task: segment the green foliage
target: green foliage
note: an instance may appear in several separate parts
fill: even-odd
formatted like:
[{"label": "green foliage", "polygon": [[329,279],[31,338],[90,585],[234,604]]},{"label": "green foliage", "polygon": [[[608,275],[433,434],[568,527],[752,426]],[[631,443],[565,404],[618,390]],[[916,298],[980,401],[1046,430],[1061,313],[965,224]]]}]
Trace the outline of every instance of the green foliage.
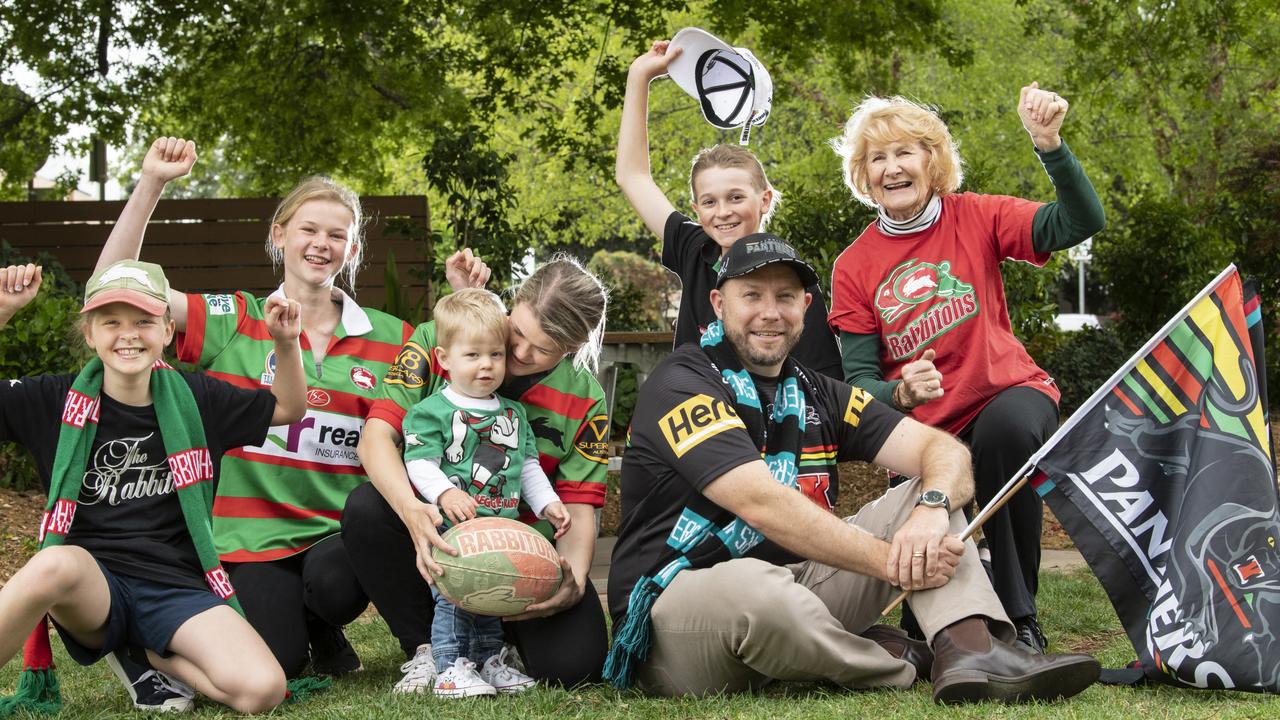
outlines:
[{"label": "green foliage", "polygon": [[604,283],[609,292],[609,314],[607,326],[608,331],[652,331],[669,330],[675,309],[672,298],[679,289],[678,280],[659,264],[627,251],[601,251],[595,253],[586,267]]},{"label": "green foliage", "polygon": [[[77,336],[76,324],[82,300],[79,290],[56,261],[48,256],[34,260],[43,266],[42,286],[35,298],[0,331],[0,378],[17,378],[30,375],[77,373],[89,355],[84,344]],[[0,486],[25,489],[39,486],[39,479],[26,450],[13,445],[0,446]],[[5,242],[0,248],[0,266],[28,262],[32,259],[17,256]]]},{"label": "green foliage", "polygon": [[1065,419],[1106,382],[1137,349],[1141,342],[1125,341],[1113,325],[1100,328],[1087,328],[1067,334],[1058,346],[1046,354],[1037,357],[1037,362],[1052,376],[1062,392],[1060,404],[1060,416]]},{"label": "green foliage", "polygon": [[26,183],[46,161],[52,150],[54,131],[49,116],[38,108],[36,99],[15,86],[0,82],[0,137],[5,138],[0,144],[0,199],[25,199],[27,190]]},{"label": "green foliage", "polygon": [[1125,336],[1135,340],[1145,340],[1183,307],[1210,280],[1231,261],[1235,247],[1203,221],[1203,210],[1166,195],[1141,195],[1110,220],[1108,230],[1094,245],[1095,269],[1107,285],[1109,295],[1120,315],[1120,329]]},{"label": "green foliage", "polygon": [[[466,124],[441,128],[422,161],[428,181],[436,191],[443,195],[454,248],[475,248],[493,271],[493,284],[502,285],[509,281],[512,271],[529,249],[529,229],[513,226],[512,210],[516,197],[507,184],[509,156],[491,149],[485,141],[487,136],[478,125]],[[443,248],[438,248],[443,255],[450,254]]]}]

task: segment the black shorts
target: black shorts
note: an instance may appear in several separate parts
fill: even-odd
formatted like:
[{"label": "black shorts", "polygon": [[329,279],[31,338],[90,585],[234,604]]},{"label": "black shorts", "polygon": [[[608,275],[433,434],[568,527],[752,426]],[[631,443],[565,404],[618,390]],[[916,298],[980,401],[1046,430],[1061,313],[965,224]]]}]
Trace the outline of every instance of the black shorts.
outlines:
[{"label": "black shorts", "polygon": [[171,655],[168,646],[176,630],[189,619],[211,608],[227,604],[210,590],[183,588],[124,575],[113,575],[99,561],[98,565],[106,580],[110,595],[110,606],[102,647],[94,649],[84,646],[74,639],[71,634],[54,622],[69,655],[81,665],[91,665],[117,649],[127,645],[149,649],[166,658]]}]

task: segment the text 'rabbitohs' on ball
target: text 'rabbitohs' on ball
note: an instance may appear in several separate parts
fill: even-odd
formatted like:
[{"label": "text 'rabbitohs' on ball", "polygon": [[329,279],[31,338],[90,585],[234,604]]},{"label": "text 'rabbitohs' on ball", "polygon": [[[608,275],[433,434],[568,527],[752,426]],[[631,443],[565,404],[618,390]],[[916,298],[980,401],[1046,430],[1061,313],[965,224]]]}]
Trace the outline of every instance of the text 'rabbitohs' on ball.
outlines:
[{"label": "text 'rabbitohs' on ball", "polygon": [[444,575],[436,579],[436,586],[444,596],[460,608],[476,614],[501,617],[519,614],[529,605],[549,598],[559,587],[561,580],[560,558],[552,544],[526,524],[505,518],[487,517],[473,519],[449,529],[441,538],[460,553],[455,557],[436,549],[432,550],[433,559],[444,568]]}]

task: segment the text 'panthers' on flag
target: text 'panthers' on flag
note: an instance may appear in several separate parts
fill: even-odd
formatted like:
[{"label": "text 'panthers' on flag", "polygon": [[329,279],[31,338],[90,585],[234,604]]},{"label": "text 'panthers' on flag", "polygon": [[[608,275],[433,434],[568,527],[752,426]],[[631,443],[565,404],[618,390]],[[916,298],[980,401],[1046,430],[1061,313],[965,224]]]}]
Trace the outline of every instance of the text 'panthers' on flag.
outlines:
[{"label": "text 'panthers' on flag", "polygon": [[1258,298],[1232,265],[1225,270],[1132,358],[1033,457],[1032,486],[1045,498],[1104,586],[1150,679],[1195,687],[1280,692],[1280,556],[1275,545],[1280,534],[1275,466],[1268,419]]}]

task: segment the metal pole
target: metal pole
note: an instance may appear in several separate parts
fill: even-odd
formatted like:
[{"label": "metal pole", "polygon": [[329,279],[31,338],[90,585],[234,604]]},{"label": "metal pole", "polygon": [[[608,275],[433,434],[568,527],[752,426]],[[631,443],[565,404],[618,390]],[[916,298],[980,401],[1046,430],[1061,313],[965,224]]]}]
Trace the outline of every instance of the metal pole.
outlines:
[{"label": "metal pole", "polygon": [[1081,315],[1086,313],[1085,300],[1085,262],[1082,260],[1077,263],[1078,269],[1078,311]]}]

